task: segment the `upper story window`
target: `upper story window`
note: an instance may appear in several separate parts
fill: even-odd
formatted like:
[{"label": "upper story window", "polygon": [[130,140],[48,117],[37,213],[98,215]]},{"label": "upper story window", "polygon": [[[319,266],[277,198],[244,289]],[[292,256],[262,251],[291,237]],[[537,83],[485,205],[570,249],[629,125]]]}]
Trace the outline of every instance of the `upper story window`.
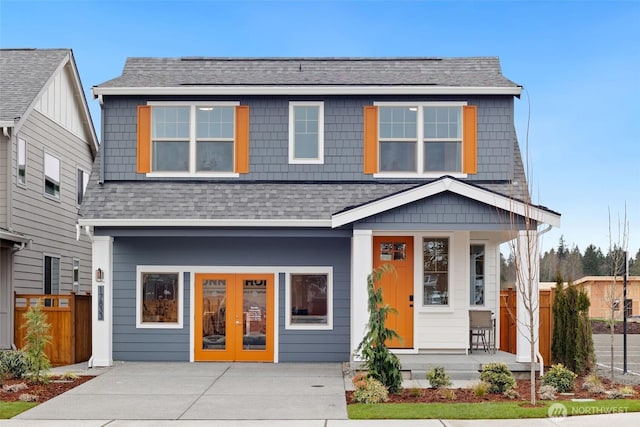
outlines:
[{"label": "upper story window", "polygon": [[59,159],[45,152],[44,155],[44,190],[45,194],[56,198],[60,198],[60,163]]},{"label": "upper story window", "polygon": [[248,173],[248,107],[239,105],[235,102],[208,104],[151,103],[147,106],[140,106],[138,117],[138,172],[154,176],[235,176],[239,173]]},{"label": "upper story window", "polygon": [[324,160],[324,106],[323,102],[290,102],[289,107],[289,163],[306,164],[321,164]]},{"label": "upper story window", "polygon": [[20,138],[18,139],[17,154],[17,180],[18,184],[26,185],[26,141]]},{"label": "upper story window", "polygon": [[416,176],[435,177],[447,174],[459,176],[477,172],[476,107],[467,105],[463,102],[397,103],[388,103],[384,102],[372,107],[365,107],[365,154],[365,173],[373,173],[385,177],[407,177]]},{"label": "upper story window", "polygon": [[76,184],[77,200],[77,205],[80,205],[82,203],[87,186],[89,178],[89,173],[77,167],[77,174],[76,176],[77,180]]}]

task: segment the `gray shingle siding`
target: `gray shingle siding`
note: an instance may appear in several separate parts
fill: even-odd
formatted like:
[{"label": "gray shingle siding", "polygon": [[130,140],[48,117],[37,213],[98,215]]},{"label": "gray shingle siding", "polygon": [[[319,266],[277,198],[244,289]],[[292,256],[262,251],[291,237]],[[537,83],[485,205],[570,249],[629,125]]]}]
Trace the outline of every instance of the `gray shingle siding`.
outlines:
[{"label": "gray shingle siding", "polygon": [[[374,181],[373,175],[363,173],[363,107],[377,101],[435,101],[443,98],[433,97],[387,97],[365,98],[344,97],[306,98],[301,99],[324,100],[325,118],[325,161],[323,165],[303,164],[288,164],[288,125],[289,101],[298,99],[278,97],[238,98],[242,104],[250,105],[250,172],[242,175],[236,181]],[[468,177],[470,181],[496,181],[511,180],[513,176],[513,145],[516,138],[513,122],[513,98],[509,96],[486,97],[447,97],[446,100],[467,100],[470,104],[478,106],[478,173]],[[136,153],[137,105],[146,103],[146,99],[139,98],[127,99],[116,97],[105,97],[103,108],[104,130],[105,180],[147,180],[144,175],[136,173]],[[183,98],[190,101],[195,98]]]},{"label": "gray shingle siding", "polygon": [[115,360],[174,361],[189,361],[190,319],[194,316],[188,311],[191,304],[189,297],[191,282],[185,276],[183,329],[137,329],[135,316],[136,304],[136,265],[220,266],[333,266],[333,331],[291,331],[284,328],[284,284],[279,277],[274,278],[279,287],[279,311],[277,315],[279,336],[279,361],[305,361],[336,362],[349,360],[350,238],[317,237],[312,239],[292,237],[267,237],[263,238],[241,237],[194,237],[182,238],[174,237],[115,237],[113,249],[113,356]]}]

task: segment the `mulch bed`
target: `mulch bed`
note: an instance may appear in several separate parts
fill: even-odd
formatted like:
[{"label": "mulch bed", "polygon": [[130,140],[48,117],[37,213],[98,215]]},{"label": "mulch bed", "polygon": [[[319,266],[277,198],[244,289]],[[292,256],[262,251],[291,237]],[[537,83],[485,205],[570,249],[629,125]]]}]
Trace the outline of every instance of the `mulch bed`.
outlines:
[{"label": "mulch bed", "polygon": [[54,378],[47,384],[31,384],[27,379],[4,379],[4,386],[21,383],[25,384],[28,388],[15,392],[7,392],[4,387],[0,387],[0,402],[12,402],[19,401],[22,394],[28,394],[37,396],[37,402],[42,403],[94,378],[93,376],[80,376],[76,379],[62,381]]},{"label": "mulch bed", "polygon": [[[517,380],[516,387],[519,397],[515,399],[510,399],[501,394],[487,394],[481,398],[474,395],[473,390],[464,388],[451,389],[455,392],[455,399],[447,399],[444,389],[403,389],[397,394],[390,394],[388,403],[470,403],[493,402],[520,402],[525,403],[530,401],[530,380]],[[606,400],[608,395],[604,394],[594,395],[582,389],[584,378],[579,376],[575,381],[576,386],[573,395],[566,395],[556,394],[556,400],[566,400],[588,398],[598,400]],[[622,386],[618,384],[612,384],[607,378],[601,378],[602,385],[608,390],[616,389]],[[346,391],[346,403],[354,403],[352,400],[353,391]],[[640,386],[633,386],[636,393],[632,398],[640,398]],[[536,384],[536,390],[540,387],[539,380]]]},{"label": "mulch bed", "polygon": [[[592,328],[592,334],[610,334],[610,328],[606,325],[605,321],[599,320],[591,320]],[[631,322],[627,321],[627,334],[640,334],[640,322]],[[623,326],[622,322],[616,322],[614,327],[615,329],[615,334],[623,334]]]}]

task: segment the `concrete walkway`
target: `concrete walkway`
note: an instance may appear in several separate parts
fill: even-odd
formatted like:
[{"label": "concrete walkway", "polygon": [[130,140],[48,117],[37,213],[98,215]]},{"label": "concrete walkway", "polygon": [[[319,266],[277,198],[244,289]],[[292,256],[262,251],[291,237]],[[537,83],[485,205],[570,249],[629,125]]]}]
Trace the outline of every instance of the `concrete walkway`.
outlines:
[{"label": "concrete walkway", "polygon": [[[86,427],[101,426],[118,427],[187,426],[238,427],[386,427],[467,427],[471,426],[492,427],[574,426],[591,427],[610,425],[618,427],[637,427],[640,423],[640,413],[519,420],[348,420],[344,395],[346,382],[340,364],[158,363],[117,362],[114,367],[87,371],[99,375],[94,379],[9,420],[0,420],[0,427]],[[85,366],[57,368],[58,372],[86,372]]]}]

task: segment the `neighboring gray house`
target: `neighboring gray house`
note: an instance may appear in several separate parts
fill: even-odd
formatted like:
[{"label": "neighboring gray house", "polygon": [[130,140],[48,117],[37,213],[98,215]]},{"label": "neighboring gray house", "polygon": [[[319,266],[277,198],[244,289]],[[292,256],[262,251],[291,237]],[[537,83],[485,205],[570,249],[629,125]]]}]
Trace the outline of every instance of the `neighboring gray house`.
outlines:
[{"label": "neighboring gray house", "polygon": [[[514,126],[514,100],[522,88],[504,77],[496,58],[129,58],[121,76],[92,88],[102,107],[103,139],[100,160],[96,161],[78,223],[93,240],[93,366],[111,365],[113,360],[234,361],[349,361],[361,340],[367,323],[367,277],[374,267],[390,262],[398,274],[384,277],[384,300],[399,311],[388,322],[403,338],[388,344],[398,353],[466,353],[469,349],[469,311],[473,309],[499,310],[500,244],[515,237],[524,240],[523,215],[527,214],[539,225],[559,226],[560,215],[546,208],[527,204],[527,185]],[[521,362],[528,359],[527,345],[519,345]]]},{"label": "neighboring gray house", "polygon": [[77,240],[77,214],[98,148],[98,143],[71,49],[0,49],[0,349],[9,348],[13,342],[13,293],[54,294],[91,290],[91,243],[86,235]]}]

